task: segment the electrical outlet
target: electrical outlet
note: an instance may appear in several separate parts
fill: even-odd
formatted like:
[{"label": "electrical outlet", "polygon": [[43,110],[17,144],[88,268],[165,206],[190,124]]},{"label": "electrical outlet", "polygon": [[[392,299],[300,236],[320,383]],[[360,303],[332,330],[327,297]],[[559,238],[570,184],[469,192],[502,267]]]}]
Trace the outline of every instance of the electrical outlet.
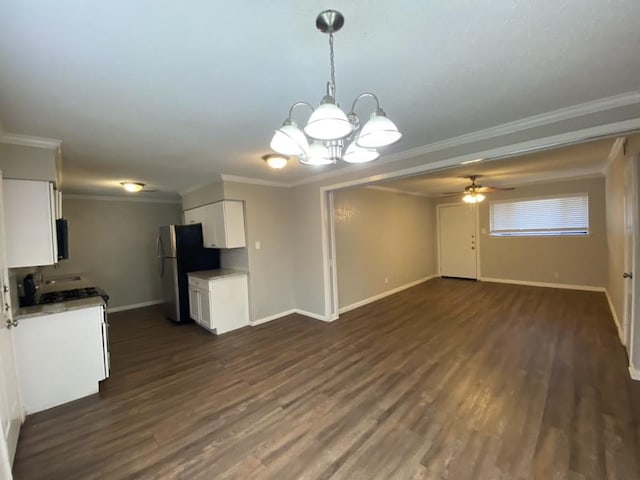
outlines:
[{"label": "electrical outlet", "polygon": [[558,272],[555,272],[554,274],[554,278],[557,279],[559,279],[559,275],[560,276]]},{"label": "electrical outlet", "polygon": [[255,244],[255,248],[256,250],[260,250],[261,248],[261,243],[260,241],[256,241]]},{"label": "electrical outlet", "polygon": [[384,279],[384,283],[387,284],[388,284],[388,277],[385,277]]}]

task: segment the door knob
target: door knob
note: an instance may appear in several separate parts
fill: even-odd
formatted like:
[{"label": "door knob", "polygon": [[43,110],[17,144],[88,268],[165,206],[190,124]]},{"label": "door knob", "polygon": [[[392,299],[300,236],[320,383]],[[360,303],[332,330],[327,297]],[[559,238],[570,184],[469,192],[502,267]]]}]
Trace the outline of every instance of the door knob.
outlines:
[{"label": "door knob", "polygon": [[622,278],[627,278],[632,279],[633,277],[632,273],[630,272],[631,273],[624,272],[622,276],[624,277]]}]

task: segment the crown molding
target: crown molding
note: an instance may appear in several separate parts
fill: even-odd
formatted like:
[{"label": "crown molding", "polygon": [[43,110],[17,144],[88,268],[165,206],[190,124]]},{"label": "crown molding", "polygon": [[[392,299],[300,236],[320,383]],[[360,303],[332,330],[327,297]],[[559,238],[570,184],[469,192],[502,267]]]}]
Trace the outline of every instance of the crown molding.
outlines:
[{"label": "crown molding", "polygon": [[0,143],[10,144],[40,148],[56,150],[60,149],[62,144],[61,140],[39,137],[4,132],[0,134]]},{"label": "crown molding", "polygon": [[[385,164],[417,157],[423,155],[493,138],[555,123],[561,121],[622,107],[640,104],[640,90],[564,108],[470,133],[461,135],[411,149],[387,155],[371,165]],[[328,179],[358,170],[361,165],[353,165],[313,176],[294,182],[289,185],[293,187]],[[593,130],[592,137],[596,138],[602,135],[608,135],[640,128],[637,119],[614,123],[610,125],[620,125],[627,124],[631,127],[612,132],[605,125],[586,130]],[[460,158],[464,158],[459,162],[477,159],[480,155],[475,153]],[[572,133],[568,133],[569,138]],[[597,133],[601,130],[602,134]]]},{"label": "crown molding", "polygon": [[288,183],[272,181],[254,178],[233,175],[221,174],[220,176],[223,181],[239,183],[251,184],[267,186],[276,187],[287,188],[293,186]]},{"label": "crown molding", "polygon": [[122,196],[106,195],[73,194],[63,193],[63,200],[89,200],[98,201],[121,202],[148,203],[173,204],[181,204],[183,200],[179,199],[144,198],[140,197],[131,198]]},{"label": "crown molding", "polygon": [[389,187],[385,187],[377,185],[367,185],[365,188],[373,190],[376,190],[390,193],[406,195],[422,197],[427,198],[431,197],[431,195],[419,192]]},{"label": "crown molding", "polygon": [[488,161],[514,157],[520,155],[588,141],[604,137],[617,135],[623,132],[628,132],[640,130],[640,118],[639,118],[565,133],[523,142],[503,146],[437,161],[423,164],[407,168],[336,183],[320,186],[321,191],[326,191],[363,185],[384,180],[389,180],[431,172],[456,166],[462,162],[472,158],[483,157]]}]

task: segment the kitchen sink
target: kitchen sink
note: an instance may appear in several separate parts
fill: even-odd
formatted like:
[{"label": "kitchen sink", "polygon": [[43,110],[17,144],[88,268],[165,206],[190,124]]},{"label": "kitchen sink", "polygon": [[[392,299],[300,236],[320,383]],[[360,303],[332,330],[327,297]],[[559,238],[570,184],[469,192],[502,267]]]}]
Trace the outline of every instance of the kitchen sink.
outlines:
[{"label": "kitchen sink", "polygon": [[77,281],[81,281],[82,277],[78,275],[68,275],[70,276],[55,277],[57,278],[47,280],[46,279],[44,283],[47,285],[51,285],[56,284]]}]

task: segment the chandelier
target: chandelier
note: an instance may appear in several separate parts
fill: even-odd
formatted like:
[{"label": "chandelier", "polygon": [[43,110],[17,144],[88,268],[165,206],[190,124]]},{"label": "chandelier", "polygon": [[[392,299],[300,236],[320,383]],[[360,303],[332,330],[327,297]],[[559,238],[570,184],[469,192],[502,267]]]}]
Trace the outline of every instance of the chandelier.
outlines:
[{"label": "chandelier", "polygon": [[[363,163],[375,160],[381,155],[377,149],[393,144],[401,139],[402,134],[381,108],[378,98],[372,93],[363,93],[356,97],[348,114],[343,111],[336,102],[336,92],[334,54],[334,33],[340,30],[344,24],[343,14],[334,10],[327,10],[320,13],[316,19],[316,26],[321,32],[329,35],[330,59],[330,79],[327,83],[326,94],[317,108],[306,102],[297,102],[292,105],[282,127],[276,130],[270,144],[273,150],[284,155],[297,156],[300,162],[307,165],[325,165],[334,164],[340,159],[349,163]],[[361,127],[360,120],[355,111],[356,104],[363,98],[374,99],[376,108],[366,123]],[[302,132],[291,118],[294,110],[300,107],[309,108],[312,112]]]}]

